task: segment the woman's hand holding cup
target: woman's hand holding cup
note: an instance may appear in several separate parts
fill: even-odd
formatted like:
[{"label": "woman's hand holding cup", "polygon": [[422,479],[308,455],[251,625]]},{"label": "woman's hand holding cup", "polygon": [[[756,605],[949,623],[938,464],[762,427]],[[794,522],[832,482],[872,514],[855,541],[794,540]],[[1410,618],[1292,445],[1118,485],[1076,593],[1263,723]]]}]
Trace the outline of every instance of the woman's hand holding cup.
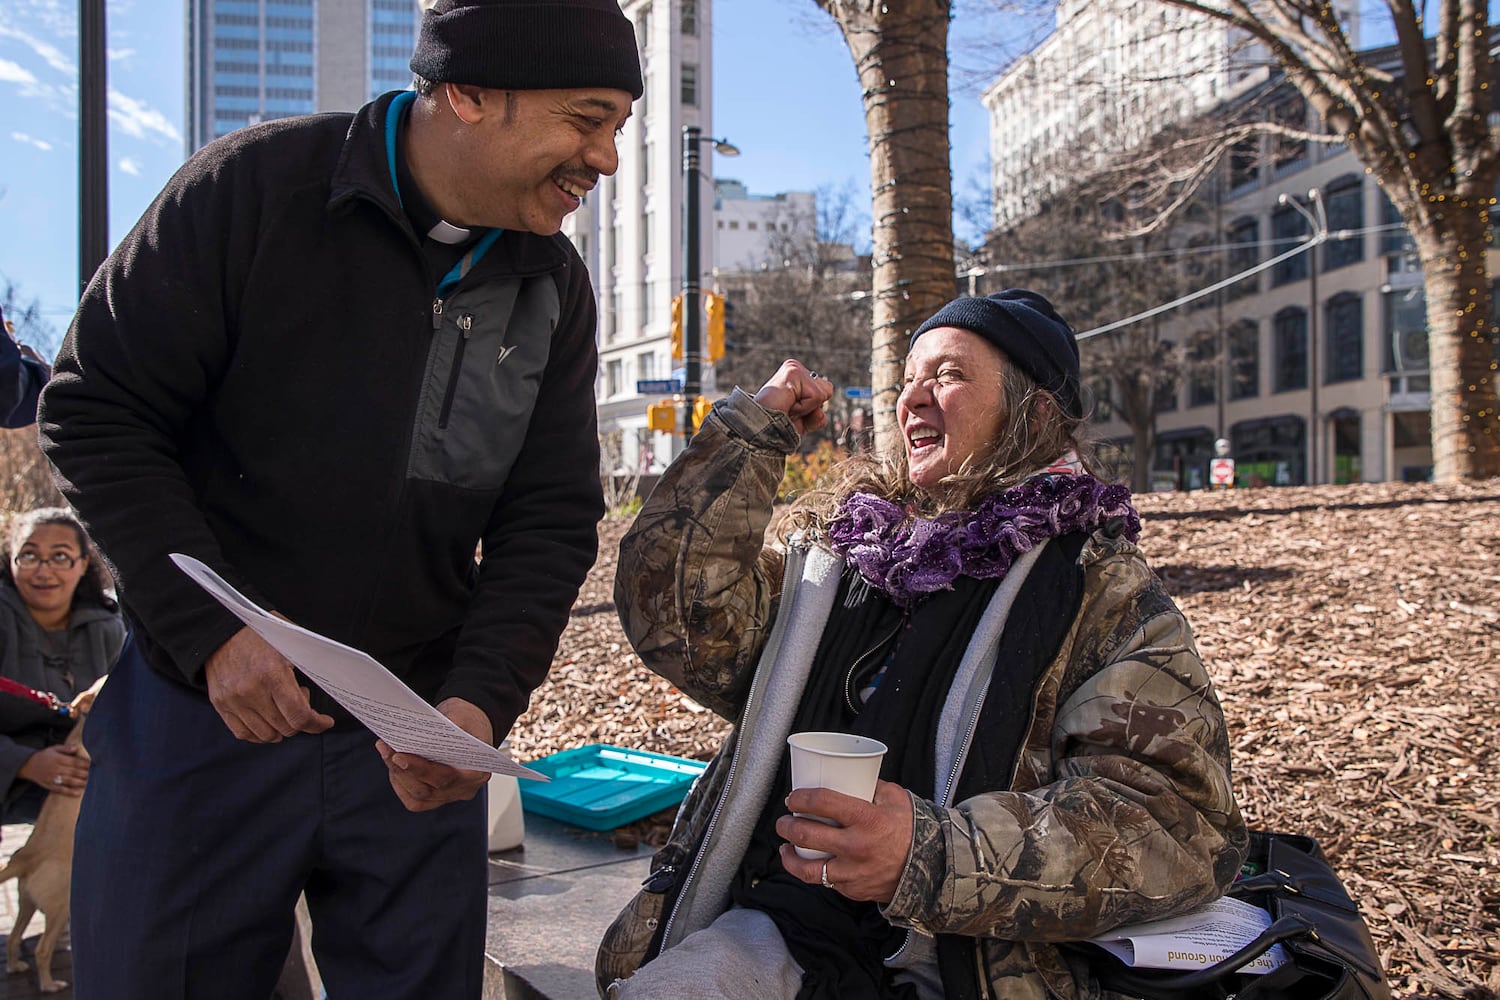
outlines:
[{"label": "woman's hand holding cup", "polygon": [[[822,884],[853,900],[888,903],[895,894],[911,845],[912,809],[910,793],[897,784],[878,780],[872,803],[828,789],[808,788],[794,790],[785,801],[792,813],[777,820],[777,833],[790,842],[780,847],[781,862],[788,873],[812,885]],[[811,849],[817,858],[804,858],[800,849]]]}]

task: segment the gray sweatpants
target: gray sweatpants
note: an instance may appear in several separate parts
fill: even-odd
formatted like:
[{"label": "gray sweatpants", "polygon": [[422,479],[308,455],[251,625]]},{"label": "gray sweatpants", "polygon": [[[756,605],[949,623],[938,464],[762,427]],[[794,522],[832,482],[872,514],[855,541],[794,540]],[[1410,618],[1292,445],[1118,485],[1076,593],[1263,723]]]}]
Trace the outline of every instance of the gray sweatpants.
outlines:
[{"label": "gray sweatpants", "polygon": [[775,923],[762,911],[745,908],[730,908],[705,929],[693,933],[636,972],[630,979],[618,982],[610,989],[615,1000],[795,1000],[804,972],[788,950]]}]

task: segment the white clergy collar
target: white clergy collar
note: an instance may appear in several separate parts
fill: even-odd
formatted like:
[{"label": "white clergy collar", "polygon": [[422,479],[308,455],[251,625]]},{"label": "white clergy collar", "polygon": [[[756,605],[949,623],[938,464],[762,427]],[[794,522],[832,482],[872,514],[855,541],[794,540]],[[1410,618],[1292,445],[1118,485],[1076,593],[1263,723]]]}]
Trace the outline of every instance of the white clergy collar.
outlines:
[{"label": "white clergy collar", "polygon": [[456,226],[440,219],[427,233],[427,237],[441,243],[452,245],[462,244],[470,239],[472,234],[470,229]]}]

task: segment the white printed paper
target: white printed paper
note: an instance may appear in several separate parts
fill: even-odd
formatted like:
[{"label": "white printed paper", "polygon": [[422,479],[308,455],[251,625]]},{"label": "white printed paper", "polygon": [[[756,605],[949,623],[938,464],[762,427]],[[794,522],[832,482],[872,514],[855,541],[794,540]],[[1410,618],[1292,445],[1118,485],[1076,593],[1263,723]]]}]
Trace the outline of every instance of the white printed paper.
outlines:
[{"label": "white printed paper", "polygon": [[[1133,925],[1120,926],[1090,940],[1130,966],[1167,969],[1199,969],[1218,963],[1249,943],[1271,924],[1270,913],[1258,907],[1227,896],[1180,916]],[[1249,974],[1266,974],[1287,961],[1283,948],[1278,943],[1236,971]]]},{"label": "white printed paper", "polygon": [[398,678],[369,655],[274,616],[247,599],[201,561],[187,555],[171,553],[172,561],[210,594],[394,750],[458,768],[485,771],[545,781],[548,777],[516,763],[507,755],[470,735],[415,693]]}]

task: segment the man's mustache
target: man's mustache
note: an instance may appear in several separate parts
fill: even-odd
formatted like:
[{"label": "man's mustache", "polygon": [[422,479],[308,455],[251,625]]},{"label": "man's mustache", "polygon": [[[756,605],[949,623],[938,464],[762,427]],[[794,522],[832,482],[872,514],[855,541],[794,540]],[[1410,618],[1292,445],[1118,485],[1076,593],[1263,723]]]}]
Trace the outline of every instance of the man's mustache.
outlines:
[{"label": "man's mustache", "polygon": [[561,179],[569,182],[576,186],[592,189],[596,187],[601,175],[598,171],[588,168],[580,168],[576,169],[570,169],[560,172],[557,176]]}]

